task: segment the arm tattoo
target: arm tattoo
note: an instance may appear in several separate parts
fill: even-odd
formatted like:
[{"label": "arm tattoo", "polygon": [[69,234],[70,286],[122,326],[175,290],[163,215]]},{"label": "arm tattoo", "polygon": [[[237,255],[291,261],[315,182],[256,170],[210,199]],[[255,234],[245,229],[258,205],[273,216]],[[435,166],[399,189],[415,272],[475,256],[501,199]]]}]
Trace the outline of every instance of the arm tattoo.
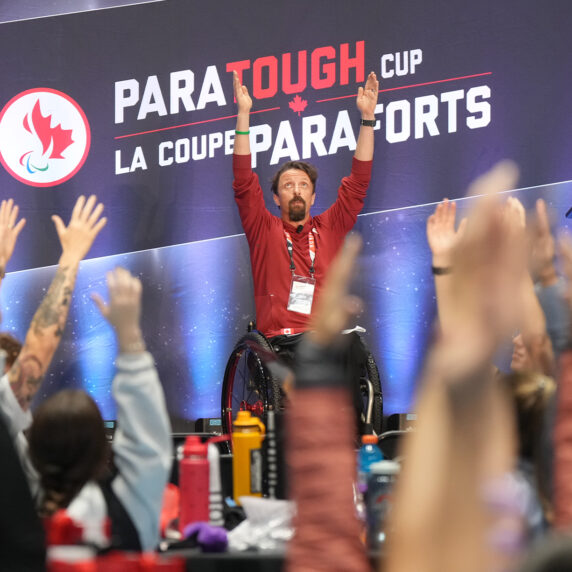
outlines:
[{"label": "arm tattoo", "polygon": [[22,358],[18,357],[8,373],[9,382],[16,397],[21,405],[28,404],[40,386],[43,376],[43,367],[39,358],[35,355],[29,354]]},{"label": "arm tattoo", "polygon": [[69,281],[68,276],[70,271],[69,267],[59,268],[42,303],[33,317],[31,325],[36,335],[43,335],[45,329],[51,326],[57,326],[55,334],[59,338],[62,334],[64,325],[65,313],[62,317],[62,310],[67,310],[70,302],[72,291],[69,285]]}]

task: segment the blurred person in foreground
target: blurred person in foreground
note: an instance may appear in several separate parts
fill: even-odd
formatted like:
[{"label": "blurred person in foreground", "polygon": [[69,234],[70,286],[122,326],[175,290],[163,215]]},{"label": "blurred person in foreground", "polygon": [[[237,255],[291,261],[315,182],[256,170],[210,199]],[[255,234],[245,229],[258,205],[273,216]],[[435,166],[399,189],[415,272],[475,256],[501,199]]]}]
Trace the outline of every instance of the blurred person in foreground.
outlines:
[{"label": "blurred person in foreground", "polygon": [[[522,241],[513,225],[508,224],[495,196],[516,184],[517,170],[511,163],[501,163],[474,183],[470,193],[484,195],[475,206],[467,231],[455,248],[450,262],[454,268],[448,287],[448,331],[444,331],[429,353],[416,407],[418,428],[404,439],[404,463],[387,525],[388,537],[382,569],[387,572],[476,572],[513,569],[522,553],[525,523],[519,501],[506,478],[516,464],[517,442],[514,414],[508,394],[496,378],[491,359],[501,340],[513,330],[520,311],[513,292],[519,287],[526,262]],[[333,267],[310,333],[297,352],[296,386],[290,416],[288,459],[291,467],[292,493],[298,504],[296,534],[289,548],[288,562],[289,570],[369,570],[350,493],[356,458],[351,442],[336,431],[347,426],[347,380],[338,366],[340,338],[337,333],[359,304],[346,294],[354,247],[350,244]],[[315,431],[302,430],[311,420]],[[328,440],[330,435],[338,441],[335,445]]]},{"label": "blurred person in foreground", "polygon": [[[568,341],[563,347],[559,362],[559,393],[557,401],[557,409],[554,433],[555,463],[554,488],[555,528],[560,531],[572,532],[572,327],[568,335]],[[565,298],[572,312],[572,241],[568,236],[560,241],[560,249],[564,272],[567,282]]]},{"label": "blurred person in foreground", "polygon": [[361,311],[361,301],[347,292],[361,243],[359,236],[351,235],[331,265],[308,332],[297,348],[295,364],[295,387],[290,393],[290,406],[287,411],[287,460],[289,468],[290,496],[296,503],[295,535],[288,547],[286,569],[293,572],[366,570],[370,567],[360,538],[361,527],[358,521],[352,495],[352,485],[355,479],[356,461],[352,428],[354,424],[351,393],[351,377],[345,369],[342,354],[348,337],[340,334],[350,317]]},{"label": "blurred person in foreground", "polygon": [[403,440],[404,465],[396,489],[384,570],[392,572],[476,572],[514,569],[522,553],[526,527],[520,499],[508,477],[516,465],[518,439],[510,396],[496,378],[492,360],[498,345],[515,329],[521,308],[516,292],[520,290],[526,267],[526,254],[520,228],[508,221],[496,194],[515,187],[518,172],[513,164],[503,162],[476,180],[469,190],[469,195],[480,195],[447,263],[447,307],[439,306],[442,333],[429,353],[415,408],[418,420],[417,430]]},{"label": "blurred person in foreground", "polygon": [[[567,333],[561,332],[559,345],[558,382],[559,388],[556,403],[556,410],[554,432],[554,531],[534,546],[523,563],[520,572],[566,572],[572,569],[572,396],[572,329],[569,324]],[[572,312],[572,240],[564,235],[560,242],[560,256],[565,279],[559,279],[559,289],[552,289],[551,295],[559,295],[561,300],[555,301],[555,306],[568,305],[567,312]]]},{"label": "blurred person in foreground", "polygon": [[[511,363],[511,371],[537,371],[546,375],[552,375],[554,368],[554,358],[551,340],[547,330],[547,322],[541,305],[535,291],[532,272],[536,273],[538,267],[547,268],[552,261],[548,247],[538,247],[537,243],[542,245],[549,241],[545,234],[551,235],[547,226],[545,205],[542,200],[537,202],[537,217],[527,229],[525,209],[516,197],[509,197],[503,202],[499,202],[496,207],[502,220],[510,227],[515,239],[528,246],[531,262],[531,271],[523,264],[519,281],[513,285],[514,289],[512,294],[519,306],[518,318],[515,322],[516,333],[512,336],[513,352]],[[455,250],[463,239],[467,228],[468,219],[463,217],[456,228],[455,222],[457,206],[455,202],[444,198],[427,221],[427,236],[432,256],[431,270],[434,277],[440,331],[445,335],[454,335],[455,319],[454,299],[451,291],[454,271],[453,260]]]},{"label": "blurred person in foreground", "polygon": [[[522,501],[528,522],[527,535],[531,540],[545,534],[552,518],[551,494],[552,462],[549,422],[556,385],[553,377],[555,366],[551,340],[547,330],[547,321],[536,293],[530,267],[548,267],[553,263],[548,246],[550,231],[547,226],[545,204],[539,200],[536,206],[536,217],[527,225],[525,209],[517,198],[509,197],[495,206],[500,222],[513,237],[514,242],[523,246],[532,264],[521,266],[519,279],[513,283],[512,301],[518,309],[514,326],[517,333],[511,332],[513,349],[509,375],[498,372],[499,380],[508,392],[515,412],[518,434],[518,462],[512,474],[513,486],[521,491]],[[432,270],[434,277],[440,329],[444,336],[455,335],[455,299],[451,290],[455,280],[453,258],[466,233],[469,221],[464,217],[455,229],[456,203],[445,199],[427,220],[427,235],[432,254]]]}]

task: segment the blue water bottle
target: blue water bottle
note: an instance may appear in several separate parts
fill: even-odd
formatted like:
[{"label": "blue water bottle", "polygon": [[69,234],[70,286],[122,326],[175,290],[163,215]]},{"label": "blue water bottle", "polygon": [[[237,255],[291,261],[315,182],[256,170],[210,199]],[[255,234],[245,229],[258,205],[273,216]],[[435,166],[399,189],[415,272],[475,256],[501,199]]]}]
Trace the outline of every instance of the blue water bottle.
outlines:
[{"label": "blue water bottle", "polygon": [[378,445],[378,439],[376,435],[366,434],[361,437],[362,445],[358,451],[357,482],[358,494],[365,495],[367,488],[368,477],[370,472],[370,468],[372,464],[383,460],[383,455]]}]

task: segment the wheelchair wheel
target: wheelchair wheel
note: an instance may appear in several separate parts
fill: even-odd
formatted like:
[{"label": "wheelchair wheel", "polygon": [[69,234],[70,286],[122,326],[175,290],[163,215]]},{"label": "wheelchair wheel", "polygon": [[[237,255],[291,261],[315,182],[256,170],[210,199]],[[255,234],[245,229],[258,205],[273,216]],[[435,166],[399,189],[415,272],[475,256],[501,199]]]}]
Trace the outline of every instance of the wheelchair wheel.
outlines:
[{"label": "wheelchair wheel", "polygon": [[379,372],[374,359],[371,353],[367,351],[365,362],[362,366],[362,370],[360,376],[360,389],[362,405],[360,415],[360,424],[363,429],[366,423],[370,423],[375,434],[380,435],[383,429],[383,398]]},{"label": "wheelchair wheel", "polygon": [[244,335],[236,345],[227,363],[222,386],[221,402],[222,424],[223,433],[230,434],[232,430],[232,424],[238,411],[245,410],[265,421],[266,411],[271,410],[277,410],[280,406],[280,393],[279,384],[268,371],[261,358],[252,348],[250,344],[254,344],[269,352],[273,351],[267,340],[262,334],[253,331]]}]

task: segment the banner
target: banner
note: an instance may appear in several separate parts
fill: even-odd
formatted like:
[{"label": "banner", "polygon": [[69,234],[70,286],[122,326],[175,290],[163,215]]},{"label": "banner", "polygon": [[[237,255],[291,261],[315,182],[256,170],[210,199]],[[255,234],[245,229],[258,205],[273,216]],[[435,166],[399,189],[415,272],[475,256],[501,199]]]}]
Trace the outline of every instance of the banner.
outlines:
[{"label": "banner", "polygon": [[236,109],[232,91],[232,71],[237,69],[253,97],[251,139],[254,166],[266,188],[267,207],[275,213],[268,182],[281,162],[297,158],[315,163],[319,172],[314,215],[332,204],[340,179],[348,174],[360,123],[354,97],[371,69],[380,79],[373,175],[365,207],[357,225],[366,242],[356,290],[364,296],[367,311],[359,320],[368,330],[365,339],[379,364],[387,413],[408,411],[436,309],[424,223],[438,200],[462,197],[470,181],[502,158],[513,158],[521,167],[520,195],[529,207],[542,194],[554,208],[560,225],[570,204],[571,146],[570,74],[563,62],[572,45],[567,24],[571,10],[565,2],[491,1],[472,6],[418,0],[350,3],[340,0],[235,3],[225,0],[212,5],[175,0],[3,24],[0,97],[0,186],[2,198],[14,197],[27,221],[3,287],[4,326],[22,337],[54,269],[60,249],[50,216],[57,212],[66,221],[79,194],[99,196],[109,221],[83,266],[63,346],[41,395],[68,384],[85,386],[95,397],[109,420],[116,414],[108,396],[114,350],[111,334],[89,301],[89,290],[104,290],[104,271],[120,263],[138,274],[144,283],[145,337],[159,367],[175,427],[195,418],[219,416],[221,380],[230,351],[254,315],[248,251],[232,195],[232,158]]}]

